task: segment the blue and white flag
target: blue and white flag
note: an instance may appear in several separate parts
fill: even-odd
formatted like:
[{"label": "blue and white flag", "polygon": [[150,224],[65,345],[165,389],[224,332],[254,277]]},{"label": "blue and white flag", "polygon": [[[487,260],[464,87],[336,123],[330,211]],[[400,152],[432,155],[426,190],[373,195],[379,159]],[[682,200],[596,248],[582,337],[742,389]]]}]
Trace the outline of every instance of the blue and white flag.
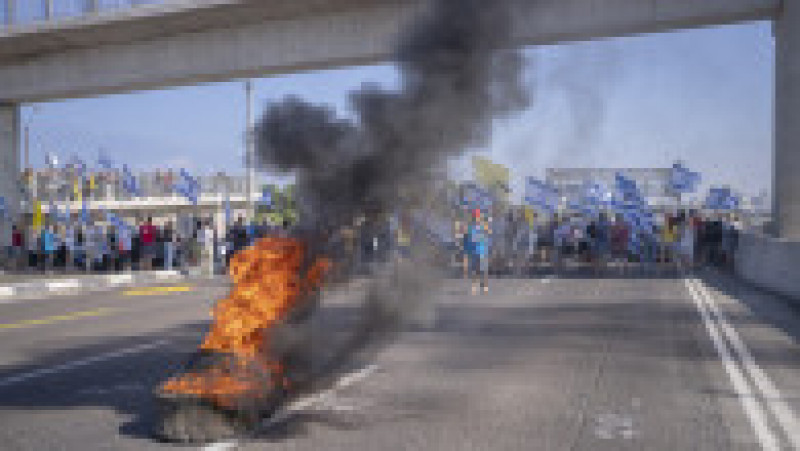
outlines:
[{"label": "blue and white flag", "polygon": [[272,197],[272,192],[270,188],[269,187],[265,187],[262,191],[262,195],[258,202],[261,205],[268,207],[272,207],[273,205]]},{"label": "blue and white flag", "polygon": [[89,224],[90,220],[90,216],[88,208],[88,202],[85,200],[83,200],[81,210],[81,216],[80,216],[82,224]]},{"label": "blue and white flag", "polygon": [[106,153],[101,150],[98,154],[97,163],[100,168],[104,169],[109,170],[114,168],[114,162],[110,159]]},{"label": "blue and white flag", "polygon": [[195,204],[197,205],[201,190],[199,181],[194,177],[192,177],[186,169],[181,169],[179,173],[180,178],[173,186],[174,190]]},{"label": "blue and white flag", "polygon": [[124,190],[128,193],[135,196],[141,196],[140,190],[136,178],[133,174],[130,169],[127,165],[123,165],[122,178],[122,185]]},{"label": "blue and white flag", "polygon": [[675,193],[688,193],[695,192],[702,179],[701,173],[693,172],[686,168],[680,163],[674,163],[670,176],[670,188]]},{"label": "blue and white flag", "polygon": [[107,222],[114,226],[118,231],[122,229],[126,229],[131,228],[126,222],[116,215],[107,211],[104,211]]},{"label": "blue and white flag", "polygon": [[463,185],[463,195],[462,204],[471,209],[489,209],[495,201],[494,196],[487,190],[474,183],[468,183]]},{"label": "blue and white flag", "polygon": [[738,208],[740,204],[740,198],[733,193],[729,187],[723,187],[721,188],[712,188],[710,189],[705,201],[705,207],[714,210],[734,210]]},{"label": "blue and white flag", "polygon": [[226,196],[224,202],[225,225],[230,225],[231,223],[232,216],[230,198],[229,194],[226,193]]},{"label": "blue and white flag", "polygon": [[525,187],[525,195],[524,199],[527,204],[544,209],[544,210],[553,211],[557,208],[559,199],[557,190],[553,187],[542,181],[538,180],[533,177],[527,177]]},{"label": "blue and white flag", "polygon": [[7,209],[6,199],[4,196],[0,196],[0,219],[6,219],[8,214]]}]

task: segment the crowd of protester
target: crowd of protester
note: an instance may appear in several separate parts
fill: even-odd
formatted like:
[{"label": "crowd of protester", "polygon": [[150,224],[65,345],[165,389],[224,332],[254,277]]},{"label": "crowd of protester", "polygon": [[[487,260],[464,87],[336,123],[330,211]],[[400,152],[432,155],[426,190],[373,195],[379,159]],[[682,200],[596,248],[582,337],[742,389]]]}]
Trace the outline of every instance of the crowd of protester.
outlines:
[{"label": "crowd of protester", "polygon": [[456,237],[464,276],[473,279],[473,291],[487,290],[486,280],[490,275],[532,275],[537,268],[550,267],[557,274],[563,272],[569,262],[587,265],[597,274],[611,268],[624,272],[634,267],[656,269],[675,266],[690,269],[711,265],[732,270],[742,224],[734,214],[702,214],[697,211],[680,211],[675,214],[663,214],[657,224],[646,230],[634,227],[619,214],[611,216],[602,213],[590,219],[580,215],[549,215],[544,218],[525,210],[512,210],[503,215],[492,217],[480,210],[471,210],[469,219],[456,224]]},{"label": "crowd of protester", "polygon": [[[650,230],[634,227],[621,215],[600,214],[592,218],[576,214],[538,214],[529,209],[512,207],[503,212],[466,208],[445,219],[444,232],[433,233],[430,216],[404,214],[379,217],[364,216],[350,226],[328,232],[329,250],[347,272],[368,272],[372,265],[410,254],[413,242],[424,240],[437,245],[441,262],[473,281],[473,292],[487,292],[489,276],[534,276],[544,270],[559,274],[573,267],[590,268],[596,275],[609,270],[624,272],[639,268],[659,269],[680,267],[690,269],[711,265],[728,269],[733,267],[738,239],[742,224],[734,214],[709,214],[692,210],[661,214]],[[179,230],[169,221],[156,226],[150,217],[135,225],[117,229],[111,225],[81,225],[71,226],[47,224],[38,229],[14,227],[5,265],[6,270],[27,271],[74,271],[113,272],[138,270],[198,268],[207,274],[224,273],[231,256],[264,236],[287,233],[292,224],[247,223],[240,217],[221,233],[212,224],[211,219],[196,219],[191,228]]]},{"label": "crowd of protester", "polygon": [[13,226],[10,245],[2,260],[3,270],[18,272],[111,272],[149,270],[173,270],[199,267],[203,272],[211,274],[224,271],[232,254],[248,246],[256,239],[289,226],[285,223],[280,226],[270,225],[266,222],[246,224],[241,216],[222,233],[217,231],[210,218],[196,219],[188,230],[179,230],[171,220],[157,226],[149,216],[137,224],[118,227],[107,224],[90,224],[70,225],[46,223],[39,228]]}]

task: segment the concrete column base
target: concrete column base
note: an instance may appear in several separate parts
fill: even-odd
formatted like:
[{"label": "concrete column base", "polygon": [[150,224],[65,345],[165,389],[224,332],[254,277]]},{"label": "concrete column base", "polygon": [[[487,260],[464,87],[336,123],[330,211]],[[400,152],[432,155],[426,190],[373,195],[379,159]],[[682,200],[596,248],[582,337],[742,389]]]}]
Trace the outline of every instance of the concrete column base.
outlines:
[{"label": "concrete column base", "polygon": [[775,147],[773,191],[774,203],[775,228],[778,236],[800,241],[800,4],[796,1],[784,1],[779,15],[775,21],[776,55]]},{"label": "concrete column base", "polygon": [[800,268],[800,240],[778,239],[761,235],[749,234],[741,234],[736,257],[736,271],[738,276],[750,283],[767,291],[784,296],[796,301],[800,302],[800,277],[798,277],[798,268]]},{"label": "concrete column base", "polygon": [[14,104],[0,104],[0,197],[4,198],[5,211],[0,211],[0,245],[3,249],[10,244],[12,223],[19,217],[20,209],[20,189],[19,185],[20,167],[19,149],[20,131],[20,113],[19,106]]}]

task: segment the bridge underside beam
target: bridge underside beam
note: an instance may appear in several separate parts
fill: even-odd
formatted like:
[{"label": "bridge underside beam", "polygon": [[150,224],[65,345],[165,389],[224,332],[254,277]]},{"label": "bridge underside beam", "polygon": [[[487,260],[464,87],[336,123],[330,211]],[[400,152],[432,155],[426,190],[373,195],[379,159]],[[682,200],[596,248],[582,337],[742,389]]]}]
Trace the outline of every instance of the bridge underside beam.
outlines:
[{"label": "bridge underside beam", "polygon": [[[358,2],[339,0],[350,6],[309,14],[295,14],[289,18],[267,19],[257,22],[225,23],[223,28],[205,28],[175,35],[135,40],[136,33],[129,34],[131,42],[121,43],[104,39],[102,30],[96,34],[96,47],[85,41],[81,47],[62,51],[44,50],[39,54],[27,52],[24,56],[0,53],[0,101],[17,102],[100,95],[127,91],[224,80],[238,77],[259,76],[386,61],[398,32],[419,7],[420,3],[412,0]],[[771,18],[777,14],[779,0],[551,0],[519,0],[515,29],[520,44],[549,44],[564,41],[616,36]],[[317,0],[296,0],[294,4],[319,4]],[[126,22],[117,20],[114,27],[119,35],[119,29],[126,27]],[[58,30],[48,30],[48,40],[57,39]],[[20,39],[20,36],[0,36],[0,49],[4,39]],[[37,33],[28,32],[26,39],[37,39]]]}]

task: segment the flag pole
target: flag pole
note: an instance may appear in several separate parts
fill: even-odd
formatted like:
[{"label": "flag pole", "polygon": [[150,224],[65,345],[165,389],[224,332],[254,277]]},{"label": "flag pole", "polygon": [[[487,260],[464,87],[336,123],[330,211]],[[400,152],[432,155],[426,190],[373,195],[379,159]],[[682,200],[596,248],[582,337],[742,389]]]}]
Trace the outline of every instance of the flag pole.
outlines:
[{"label": "flag pole", "polygon": [[247,79],[245,83],[246,105],[246,120],[245,135],[246,151],[245,162],[247,174],[246,175],[246,194],[247,216],[249,222],[255,220],[255,212],[253,191],[255,183],[255,174],[254,163],[255,155],[253,129],[253,84],[252,79]]}]

